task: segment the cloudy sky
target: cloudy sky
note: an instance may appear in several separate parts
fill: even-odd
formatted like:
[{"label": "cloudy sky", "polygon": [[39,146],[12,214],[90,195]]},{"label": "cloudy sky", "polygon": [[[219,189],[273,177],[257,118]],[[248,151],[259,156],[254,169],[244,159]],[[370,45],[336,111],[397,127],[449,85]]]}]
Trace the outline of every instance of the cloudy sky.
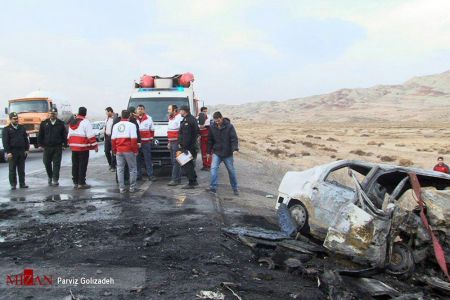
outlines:
[{"label": "cloudy sky", "polygon": [[365,87],[380,84],[398,84],[413,76],[437,73],[450,70],[450,0],[376,0],[305,1],[223,0],[157,1],[133,0],[124,1],[82,0],[73,1],[59,0],[0,0],[0,97],[3,107],[8,99],[23,96],[36,89],[48,90],[66,98],[74,107],[83,104],[92,110],[102,110],[107,105],[111,105],[118,110],[126,106],[133,82],[143,73],[169,75],[189,71],[196,76],[195,87],[197,94],[206,104],[241,103],[252,101],[281,100],[328,92],[345,87]]}]

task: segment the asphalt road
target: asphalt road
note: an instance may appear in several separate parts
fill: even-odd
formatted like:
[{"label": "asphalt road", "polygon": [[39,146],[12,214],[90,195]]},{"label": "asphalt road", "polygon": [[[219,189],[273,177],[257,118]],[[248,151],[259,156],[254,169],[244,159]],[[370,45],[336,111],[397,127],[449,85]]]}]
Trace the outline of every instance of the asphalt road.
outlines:
[{"label": "asphalt road", "polygon": [[[87,181],[93,187],[88,190],[74,190],[71,182],[70,151],[65,151],[59,187],[47,187],[47,177],[41,161],[42,153],[32,151],[27,162],[27,182],[30,188],[11,191],[7,179],[7,165],[1,165],[0,200],[0,299],[196,299],[199,294],[218,291],[230,299],[238,298],[232,292],[245,299],[370,299],[365,291],[357,291],[351,283],[343,284],[329,276],[321,275],[325,270],[348,268],[351,264],[338,256],[306,255],[277,247],[248,248],[235,237],[224,234],[222,228],[234,225],[278,230],[277,215],[274,209],[277,188],[284,172],[269,161],[243,154],[235,159],[241,193],[239,197],[233,196],[224,166],[220,170],[220,183],[217,196],[207,192],[209,173],[198,171],[200,186],[193,190],[184,190],[179,187],[167,187],[169,178],[160,176],[156,182],[139,182],[137,194],[119,194],[114,174],[109,171],[102,149],[98,153],[93,153],[89,162]],[[35,276],[52,276],[52,283],[44,286],[37,284],[31,287],[14,284],[14,276],[24,274],[25,269],[33,269]],[[424,289],[410,281],[400,281],[380,273],[376,278],[393,286],[401,292],[420,292]],[[103,283],[99,285],[83,281],[83,278],[104,279],[114,278],[114,284]],[[301,271],[289,269],[286,263],[291,257],[302,263]],[[433,294],[425,294],[425,299],[440,299]],[[266,267],[271,261],[276,265],[275,269]]]},{"label": "asphalt road", "polygon": [[[43,153],[42,150],[32,149],[30,152],[26,161],[26,175],[30,176],[37,173],[45,173],[45,169],[42,160]],[[8,168],[8,163],[0,163],[0,186],[4,187],[9,186],[9,182],[8,175],[9,177]],[[71,153],[70,149],[66,149],[63,153],[62,163],[62,167],[67,167],[71,166]],[[90,152],[90,159],[96,159],[104,156],[103,144],[100,144],[98,154],[93,151]],[[107,163],[105,157],[104,162],[105,166]],[[99,160],[100,165],[102,160]]]}]

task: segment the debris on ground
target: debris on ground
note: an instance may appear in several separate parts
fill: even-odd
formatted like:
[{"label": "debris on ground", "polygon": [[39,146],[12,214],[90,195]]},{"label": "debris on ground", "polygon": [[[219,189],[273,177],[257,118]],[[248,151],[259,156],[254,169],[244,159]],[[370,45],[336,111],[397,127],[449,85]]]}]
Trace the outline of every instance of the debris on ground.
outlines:
[{"label": "debris on ground", "polygon": [[223,231],[228,233],[233,234],[240,236],[246,236],[268,240],[280,240],[289,238],[287,235],[282,232],[278,231],[255,227],[251,228],[241,227],[235,226],[237,227],[228,227],[222,228]]},{"label": "debris on ground", "polygon": [[366,292],[374,297],[386,296],[395,297],[401,294],[396,290],[385,283],[373,278],[348,278],[348,283],[353,285],[362,292]]},{"label": "debris on ground", "polygon": [[196,297],[199,299],[204,299],[219,300],[223,300],[225,299],[225,295],[219,292],[209,291],[203,290],[198,293],[197,293]]},{"label": "debris on ground", "polygon": [[441,291],[447,294],[448,295],[450,295],[450,283],[445,281],[441,279],[436,277],[426,276],[422,276],[421,280],[433,288]]}]

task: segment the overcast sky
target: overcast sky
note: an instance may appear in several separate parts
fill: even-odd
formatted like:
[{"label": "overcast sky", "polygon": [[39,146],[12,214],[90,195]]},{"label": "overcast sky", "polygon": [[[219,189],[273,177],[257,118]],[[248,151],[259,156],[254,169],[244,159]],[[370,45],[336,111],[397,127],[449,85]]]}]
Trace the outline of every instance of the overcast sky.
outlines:
[{"label": "overcast sky", "polygon": [[85,105],[91,110],[103,110],[108,104],[118,110],[126,106],[133,82],[143,74],[171,75],[188,71],[196,75],[195,87],[198,97],[207,104],[241,103],[253,101],[280,100],[328,92],[341,88],[364,87],[379,84],[398,84],[413,76],[437,73],[450,69],[450,0],[367,1],[359,0],[302,1],[224,0],[155,1],[29,0],[0,0],[0,98],[4,107],[8,99],[24,96],[35,89],[48,90],[65,97],[74,106]]}]

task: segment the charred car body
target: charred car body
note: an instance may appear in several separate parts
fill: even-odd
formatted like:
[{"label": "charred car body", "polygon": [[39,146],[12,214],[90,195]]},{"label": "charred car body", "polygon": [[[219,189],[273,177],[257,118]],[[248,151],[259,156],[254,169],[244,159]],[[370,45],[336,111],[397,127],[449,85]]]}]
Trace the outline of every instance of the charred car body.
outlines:
[{"label": "charred car body", "polygon": [[431,236],[423,224],[413,192],[412,176],[418,179],[421,189],[421,197],[425,204],[425,210],[433,232],[437,236],[448,253],[450,226],[450,190],[446,189],[450,184],[450,176],[446,174],[420,169],[348,160],[341,160],[300,172],[287,172],[280,185],[277,207],[282,203],[287,205],[299,231],[322,241],[324,246],[332,252],[350,257],[356,262],[367,264],[379,268],[384,268],[392,274],[407,275],[413,271],[416,264],[431,255],[433,250]]}]

